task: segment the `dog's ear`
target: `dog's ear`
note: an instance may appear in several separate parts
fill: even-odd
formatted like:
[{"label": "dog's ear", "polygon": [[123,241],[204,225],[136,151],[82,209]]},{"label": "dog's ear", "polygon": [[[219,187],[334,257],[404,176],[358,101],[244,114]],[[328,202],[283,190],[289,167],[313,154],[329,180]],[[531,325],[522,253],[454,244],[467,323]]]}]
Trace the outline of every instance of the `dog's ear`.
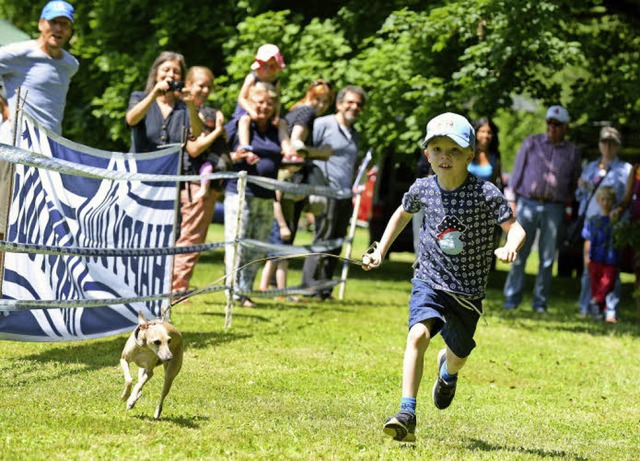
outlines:
[{"label": "dog's ear", "polygon": [[143,347],[145,346],[146,340],[144,333],[145,332],[141,332],[141,326],[138,326],[134,331],[134,333],[133,333],[135,341],[138,346]]},{"label": "dog's ear", "polygon": [[146,329],[148,326],[148,321],[141,310],[138,313],[138,319],[139,327],[143,329]]}]

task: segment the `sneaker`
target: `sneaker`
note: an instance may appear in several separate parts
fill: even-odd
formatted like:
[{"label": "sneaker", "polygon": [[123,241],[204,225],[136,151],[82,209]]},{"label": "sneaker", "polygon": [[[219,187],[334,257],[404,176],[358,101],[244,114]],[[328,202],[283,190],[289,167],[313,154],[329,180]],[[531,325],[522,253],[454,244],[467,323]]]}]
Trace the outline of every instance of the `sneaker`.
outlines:
[{"label": "sneaker", "polygon": [[446,349],[442,349],[438,355],[438,376],[433,388],[433,400],[436,407],[437,408],[442,410],[447,408],[451,403],[455,395],[457,384],[457,380],[452,383],[447,383],[440,375],[440,371],[443,364],[446,360]]},{"label": "sneaker", "polygon": [[414,413],[407,411],[401,411],[394,416],[388,419],[384,426],[383,431],[386,434],[392,437],[395,441],[411,442],[415,442],[416,415]]}]

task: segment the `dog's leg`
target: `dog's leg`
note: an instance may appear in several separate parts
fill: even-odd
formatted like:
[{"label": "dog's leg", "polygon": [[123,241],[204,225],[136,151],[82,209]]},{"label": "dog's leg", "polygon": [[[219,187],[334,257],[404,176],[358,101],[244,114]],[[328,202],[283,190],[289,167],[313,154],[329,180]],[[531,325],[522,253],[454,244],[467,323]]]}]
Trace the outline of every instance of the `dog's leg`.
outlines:
[{"label": "dog's leg", "polygon": [[163,407],[163,403],[171,388],[173,382],[182,367],[182,349],[179,349],[175,354],[173,360],[164,364],[165,374],[163,388],[159,402],[154,414],[154,418],[157,419],[160,417]]},{"label": "dog's leg", "polygon": [[143,368],[139,368],[138,381],[134,387],[131,395],[127,401],[127,408],[128,410],[132,409],[135,405],[137,401],[142,395],[142,388],[145,384],[153,375],[153,369],[147,370]]},{"label": "dog's leg", "polygon": [[120,362],[124,374],[125,384],[124,390],[121,397],[122,400],[126,400],[130,396],[132,387],[132,377],[130,371],[129,363],[125,359],[121,359]]}]

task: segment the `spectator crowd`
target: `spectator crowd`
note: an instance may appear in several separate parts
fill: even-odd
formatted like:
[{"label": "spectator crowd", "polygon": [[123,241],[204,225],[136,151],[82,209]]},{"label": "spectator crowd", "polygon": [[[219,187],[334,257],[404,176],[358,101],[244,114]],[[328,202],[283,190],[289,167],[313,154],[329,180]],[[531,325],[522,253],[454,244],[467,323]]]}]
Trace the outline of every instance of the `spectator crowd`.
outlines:
[{"label": "spectator crowd", "polygon": [[[169,144],[185,145],[181,171],[186,175],[201,174],[203,181],[181,183],[177,246],[204,243],[217,201],[224,201],[226,242],[238,237],[280,244],[293,244],[302,213],[313,211],[316,243],[345,237],[353,210],[351,199],[317,200],[266,189],[249,182],[243,206],[239,208],[238,181],[210,182],[204,176],[217,171],[243,171],[247,174],[293,182],[319,184],[342,190],[352,188],[361,146],[355,124],[367,102],[366,92],[358,85],[347,85],[337,91],[328,80],[311,79],[303,96],[290,108],[281,107],[281,73],[287,65],[280,49],[272,43],[259,46],[238,95],[236,110],[227,122],[223,113],[208,104],[214,87],[214,73],[204,66],[188,67],[181,53],[163,51],[152,64],[143,90],[132,92],[124,119],[131,132],[131,153],[151,152]],[[623,142],[620,132],[612,126],[601,128],[598,146],[601,157],[584,165],[578,148],[566,138],[571,120],[567,109],[553,104],[546,113],[546,133],[527,136],[517,154],[508,186],[504,184],[497,126],[486,116],[473,123],[475,145],[467,172],[480,180],[490,182],[507,197],[513,215],[527,235],[510,269],[504,287],[504,309],[515,310],[523,303],[525,288],[525,266],[530,253],[536,247],[540,257],[531,302],[532,310],[544,314],[551,304],[552,270],[565,226],[565,206],[569,201],[578,200],[585,268],[581,280],[579,314],[617,323],[621,297],[620,256],[613,237],[622,223],[636,223],[640,218],[638,201],[640,178],[638,164],[633,166],[617,157]],[[0,132],[4,143],[11,139],[10,115],[18,100],[18,89],[29,92],[23,109],[51,131],[60,135],[67,92],[79,63],[65,48],[73,32],[74,8],[63,0],[53,0],[44,5],[38,24],[39,38],[0,47],[0,74],[6,99],[0,99],[3,124]],[[323,283],[333,279],[336,258],[315,255],[305,258],[301,285],[318,288],[315,295],[321,300],[332,299],[332,289]],[[187,291],[199,254],[176,256],[172,288],[175,293]],[[283,290],[287,283],[287,262],[275,260],[266,263],[259,285],[261,290],[268,290],[271,285]],[[252,292],[259,267],[251,264],[234,275],[240,293]],[[241,249],[238,265],[266,256],[262,251]],[[503,237],[501,227],[493,226],[493,247],[498,248]],[[424,228],[425,214],[416,207],[415,230]],[[245,294],[235,300],[243,307],[254,307],[256,302]],[[229,274],[234,264],[230,247],[225,254],[225,264]],[[0,181],[0,200],[6,202],[8,180]],[[640,265],[637,244],[634,270],[637,289]],[[4,238],[7,216],[0,214],[0,237]],[[0,179],[10,175],[9,165],[1,164]],[[330,251],[339,256],[341,248]],[[239,222],[243,231],[236,235]],[[640,320],[640,301],[636,298]]]}]

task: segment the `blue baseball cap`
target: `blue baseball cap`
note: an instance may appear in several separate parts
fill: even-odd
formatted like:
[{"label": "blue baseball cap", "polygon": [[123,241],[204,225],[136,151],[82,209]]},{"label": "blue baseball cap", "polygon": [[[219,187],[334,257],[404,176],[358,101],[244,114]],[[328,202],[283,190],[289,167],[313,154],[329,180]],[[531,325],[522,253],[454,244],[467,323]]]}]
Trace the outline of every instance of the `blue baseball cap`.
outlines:
[{"label": "blue baseball cap", "polygon": [[41,19],[51,20],[57,17],[64,17],[68,19],[73,23],[74,21],[74,9],[72,5],[64,1],[60,0],[54,0],[47,3],[43,9],[41,15]]},{"label": "blue baseball cap", "polygon": [[426,127],[426,136],[423,143],[423,147],[426,148],[429,141],[436,137],[444,136],[449,138],[463,148],[471,147],[473,150],[475,147],[475,132],[472,126],[466,118],[454,113],[448,112],[439,115],[430,120]]}]

